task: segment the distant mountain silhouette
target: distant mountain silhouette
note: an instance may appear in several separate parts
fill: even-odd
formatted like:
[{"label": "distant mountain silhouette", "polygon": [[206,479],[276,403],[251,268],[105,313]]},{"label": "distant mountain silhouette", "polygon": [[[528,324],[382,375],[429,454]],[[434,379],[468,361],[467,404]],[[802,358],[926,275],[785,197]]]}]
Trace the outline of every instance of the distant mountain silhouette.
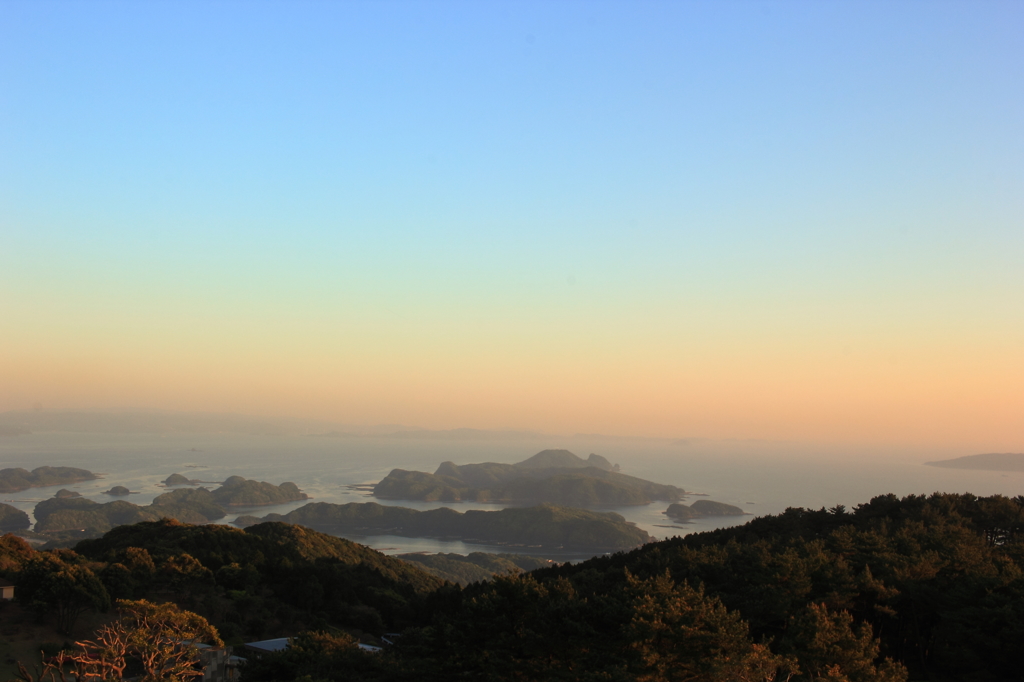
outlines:
[{"label": "distant mountain silhouette", "polygon": [[577,468],[594,467],[607,471],[618,470],[606,458],[592,453],[586,461],[568,450],[560,449],[550,449],[542,451],[531,457],[514,465],[520,468],[536,469],[557,468]]},{"label": "distant mountain silhouette", "polygon": [[974,470],[1003,471],[1017,472],[1024,471],[1024,453],[987,453],[960,457],[952,459],[928,462],[924,465],[937,467]]}]

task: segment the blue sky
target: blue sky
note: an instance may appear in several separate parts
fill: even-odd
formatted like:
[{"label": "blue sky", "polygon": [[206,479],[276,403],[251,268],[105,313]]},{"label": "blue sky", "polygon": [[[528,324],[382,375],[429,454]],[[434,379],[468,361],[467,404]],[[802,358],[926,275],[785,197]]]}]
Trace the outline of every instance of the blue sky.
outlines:
[{"label": "blue sky", "polygon": [[[617,410],[613,395],[656,396],[660,418],[623,417],[619,431],[663,434],[708,423],[716,435],[817,434],[793,413],[747,421],[756,405],[723,398],[715,417],[692,418],[693,400],[672,392],[688,356],[739,394],[787,394],[778,366],[865,349],[864,367],[887,390],[885,357],[933,358],[906,377],[947,376],[952,358],[989,358],[990,364],[952,375],[944,390],[982,393],[1017,375],[1024,350],[1024,192],[1024,11],[1018,3],[720,2],[453,3],[433,2],[2,2],[0,12],[0,291],[13,382],[0,391],[0,409],[31,403],[305,413],[345,420],[367,386],[383,381],[405,398],[354,415],[365,421],[592,430]],[[509,375],[479,372],[499,365],[542,382],[566,362],[577,368],[564,381],[612,373],[596,404],[558,414],[560,400],[534,413]],[[196,382],[242,346],[256,354],[218,384],[259,373],[266,381],[207,401],[169,387],[161,375],[134,383],[140,367],[165,363],[199,367]],[[832,406],[827,434],[877,428],[843,423],[844,392],[810,382],[806,394]],[[271,399],[310,358],[335,368],[319,381],[311,368],[301,383],[317,400]],[[922,403],[925,388],[906,396],[909,434],[950,416]],[[167,340],[189,325],[209,332],[186,353]],[[408,392],[386,367],[427,373]],[[498,385],[509,397],[470,411]],[[124,376],[115,389],[99,390],[99,376]],[[409,408],[436,394],[445,409]],[[479,353],[477,370],[459,363]],[[999,422],[1008,435],[1020,424]]]}]

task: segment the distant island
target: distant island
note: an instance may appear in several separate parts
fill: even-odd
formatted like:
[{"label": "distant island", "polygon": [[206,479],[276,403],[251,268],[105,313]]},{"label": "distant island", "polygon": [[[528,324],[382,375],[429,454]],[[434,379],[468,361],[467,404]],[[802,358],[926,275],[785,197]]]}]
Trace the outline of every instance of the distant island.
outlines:
[{"label": "distant island", "polygon": [[111,488],[103,493],[104,494],[112,496],[126,496],[132,494],[130,490],[123,486],[118,485]]},{"label": "distant island", "polygon": [[[204,524],[224,518],[226,513],[225,507],[242,506],[247,507],[271,505],[309,499],[294,483],[287,482],[280,485],[246,479],[233,475],[215,490],[211,491],[204,487],[175,489],[157,496],[150,505],[140,506],[121,500],[99,503],[63,489],[53,498],[39,502],[34,511],[36,522],[34,530],[41,533],[58,533],[68,531],[78,531],[93,535],[105,532],[117,526],[166,518],[175,519],[183,523]],[[124,495],[130,492],[122,487],[116,487],[104,493],[110,495]]]},{"label": "distant island", "polygon": [[393,535],[409,537],[436,537],[484,544],[589,551],[615,551],[633,548],[654,540],[647,532],[627,522],[621,515],[611,512],[598,512],[544,504],[528,508],[510,508],[494,511],[469,510],[463,513],[446,508],[421,511],[409,508],[369,503],[310,503],[285,514],[270,514],[264,517],[240,516],[234,524],[244,527],[265,522],[286,522],[333,534],[372,535]]},{"label": "distant island", "polygon": [[449,462],[442,463],[434,473],[395,469],[374,487],[373,495],[382,499],[436,501],[465,501],[528,504],[546,503],[578,507],[644,505],[656,500],[676,502],[687,493],[676,486],[659,484],[619,473],[619,468],[600,455],[592,454],[585,460],[567,450],[545,450],[524,461],[515,464],[489,463],[459,465]]},{"label": "distant island", "polygon": [[935,467],[974,470],[1017,472],[1024,471],[1024,453],[988,453],[961,457],[945,460],[926,462],[925,465]]},{"label": "distant island", "polygon": [[739,516],[747,514],[742,508],[728,504],[707,500],[699,500],[689,505],[674,502],[664,513],[674,521],[687,521],[700,518],[719,516]]},{"label": "distant island", "polygon": [[71,484],[83,481],[94,480],[99,477],[88,470],[70,467],[54,467],[42,466],[31,471],[21,468],[7,468],[0,470],[0,493],[6,493],[17,492],[32,488]]},{"label": "distant island", "polygon": [[213,494],[205,488],[201,487],[197,489],[178,489],[160,495],[155,498],[150,506],[151,510],[166,518],[173,518],[185,523],[201,524],[222,519],[226,514],[225,510],[216,501]]},{"label": "distant island", "polygon": [[262,506],[280,504],[308,499],[308,495],[300,491],[296,484],[289,482],[284,482],[278,486],[270,483],[244,479],[240,476],[231,476],[220,485],[222,486],[212,492],[213,499],[219,504],[225,506]]},{"label": "distant island", "polygon": [[199,485],[199,481],[189,479],[186,477],[178,473],[173,473],[162,482],[166,486],[195,486]]}]

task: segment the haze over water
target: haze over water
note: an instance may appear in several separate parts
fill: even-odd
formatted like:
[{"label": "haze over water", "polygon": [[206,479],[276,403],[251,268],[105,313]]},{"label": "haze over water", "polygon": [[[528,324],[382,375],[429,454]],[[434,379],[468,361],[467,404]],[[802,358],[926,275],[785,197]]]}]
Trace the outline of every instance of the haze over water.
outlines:
[{"label": "haze over water", "polygon": [[[117,484],[138,492],[124,499],[136,504],[147,504],[166,489],[159,483],[173,472],[214,484],[234,474],[278,484],[292,480],[317,502],[374,502],[424,509],[446,506],[457,510],[502,508],[494,504],[380,500],[345,486],[380,481],[393,467],[433,472],[445,459],[460,464],[488,461],[514,463],[548,447],[565,447],[584,456],[594,451],[623,466],[623,473],[680,487],[737,506],[754,515],[779,513],[788,507],[822,508],[844,505],[849,509],[879,494],[924,494],[947,490],[1015,496],[1024,491],[1024,472],[1009,473],[947,469],[923,466],[925,460],[956,456],[955,452],[914,453],[886,451],[842,453],[778,442],[672,441],[589,437],[465,438],[370,437],[252,436],[232,434],[117,434],[41,433],[0,439],[0,467],[52,465],[77,466],[102,474],[103,479],[65,486],[99,503],[115,499],[101,493]],[[675,524],[662,514],[669,503],[657,501],[649,505],[611,508],[659,539],[745,522],[753,516],[704,518],[688,524]],[[435,551],[466,553],[477,550],[506,551],[510,549],[418,538],[349,536],[384,552]],[[30,513],[36,502],[51,496],[60,486],[22,491],[3,500]],[[283,513],[307,503],[298,502],[279,506],[232,510],[222,523],[229,523],[239,514]]]}]

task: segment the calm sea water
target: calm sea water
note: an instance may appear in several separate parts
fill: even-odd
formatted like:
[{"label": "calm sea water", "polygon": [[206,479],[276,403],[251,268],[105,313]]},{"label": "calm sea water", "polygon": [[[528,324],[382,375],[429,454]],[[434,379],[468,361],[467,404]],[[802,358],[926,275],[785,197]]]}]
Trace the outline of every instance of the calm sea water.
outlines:
[{"label": "calm sea water", "polygon": [[[101,492],[119,484],[137,492],[126,499],[144,505],[166,490],[159,483],[172,473],[216,483],[233,474],[274,483],[293,481],[316,501],[340,503],[373,501],[422,509],[446,506],[459,510],[502,508],[494,504],[382,501],[345,486],[381,480],[393,467],[433,472],[441,461],[450,460],[458,464],[487,461],[517,463],[545,448],[567,448],[584,457],[594,451],[621,465],[624,473],[702,493],[709,499],[737,505],[754,515],[779,513],[789,507],[852,507],[880,494],[926,494],[937,491],[1016,496],[1024,493],[1024,473],[965,471],[924,466],[923,462],[976,453],[934,450],[862,449],[751,441],[669,441],[588,437],[459,440],[432,438],[266,436],[242,436],[235,434],[134,434],[40,433],[0,439],[0,467],[77,466],[102,474],[102,479],[67,486],[98,503],[112,500]],[[656,502],[648,506],[611,508],[659,539],[743,523],[754,516],[707,518],[688,524],[674,524],[663,515],[668,503]],[[354,539],[388,554],[419,551],[432,552],[509,551],[503,548],[419,538],[350,536]],[[30,513],[37,502],[52,496],[61,486],[27,490],[2,500]],[[229,522],[240,514],[284,513],[306,503],[300,502],[286,505],[235,510],[222,522]],[[552,558],[575,559],[579,556],[544,554]]]}]

